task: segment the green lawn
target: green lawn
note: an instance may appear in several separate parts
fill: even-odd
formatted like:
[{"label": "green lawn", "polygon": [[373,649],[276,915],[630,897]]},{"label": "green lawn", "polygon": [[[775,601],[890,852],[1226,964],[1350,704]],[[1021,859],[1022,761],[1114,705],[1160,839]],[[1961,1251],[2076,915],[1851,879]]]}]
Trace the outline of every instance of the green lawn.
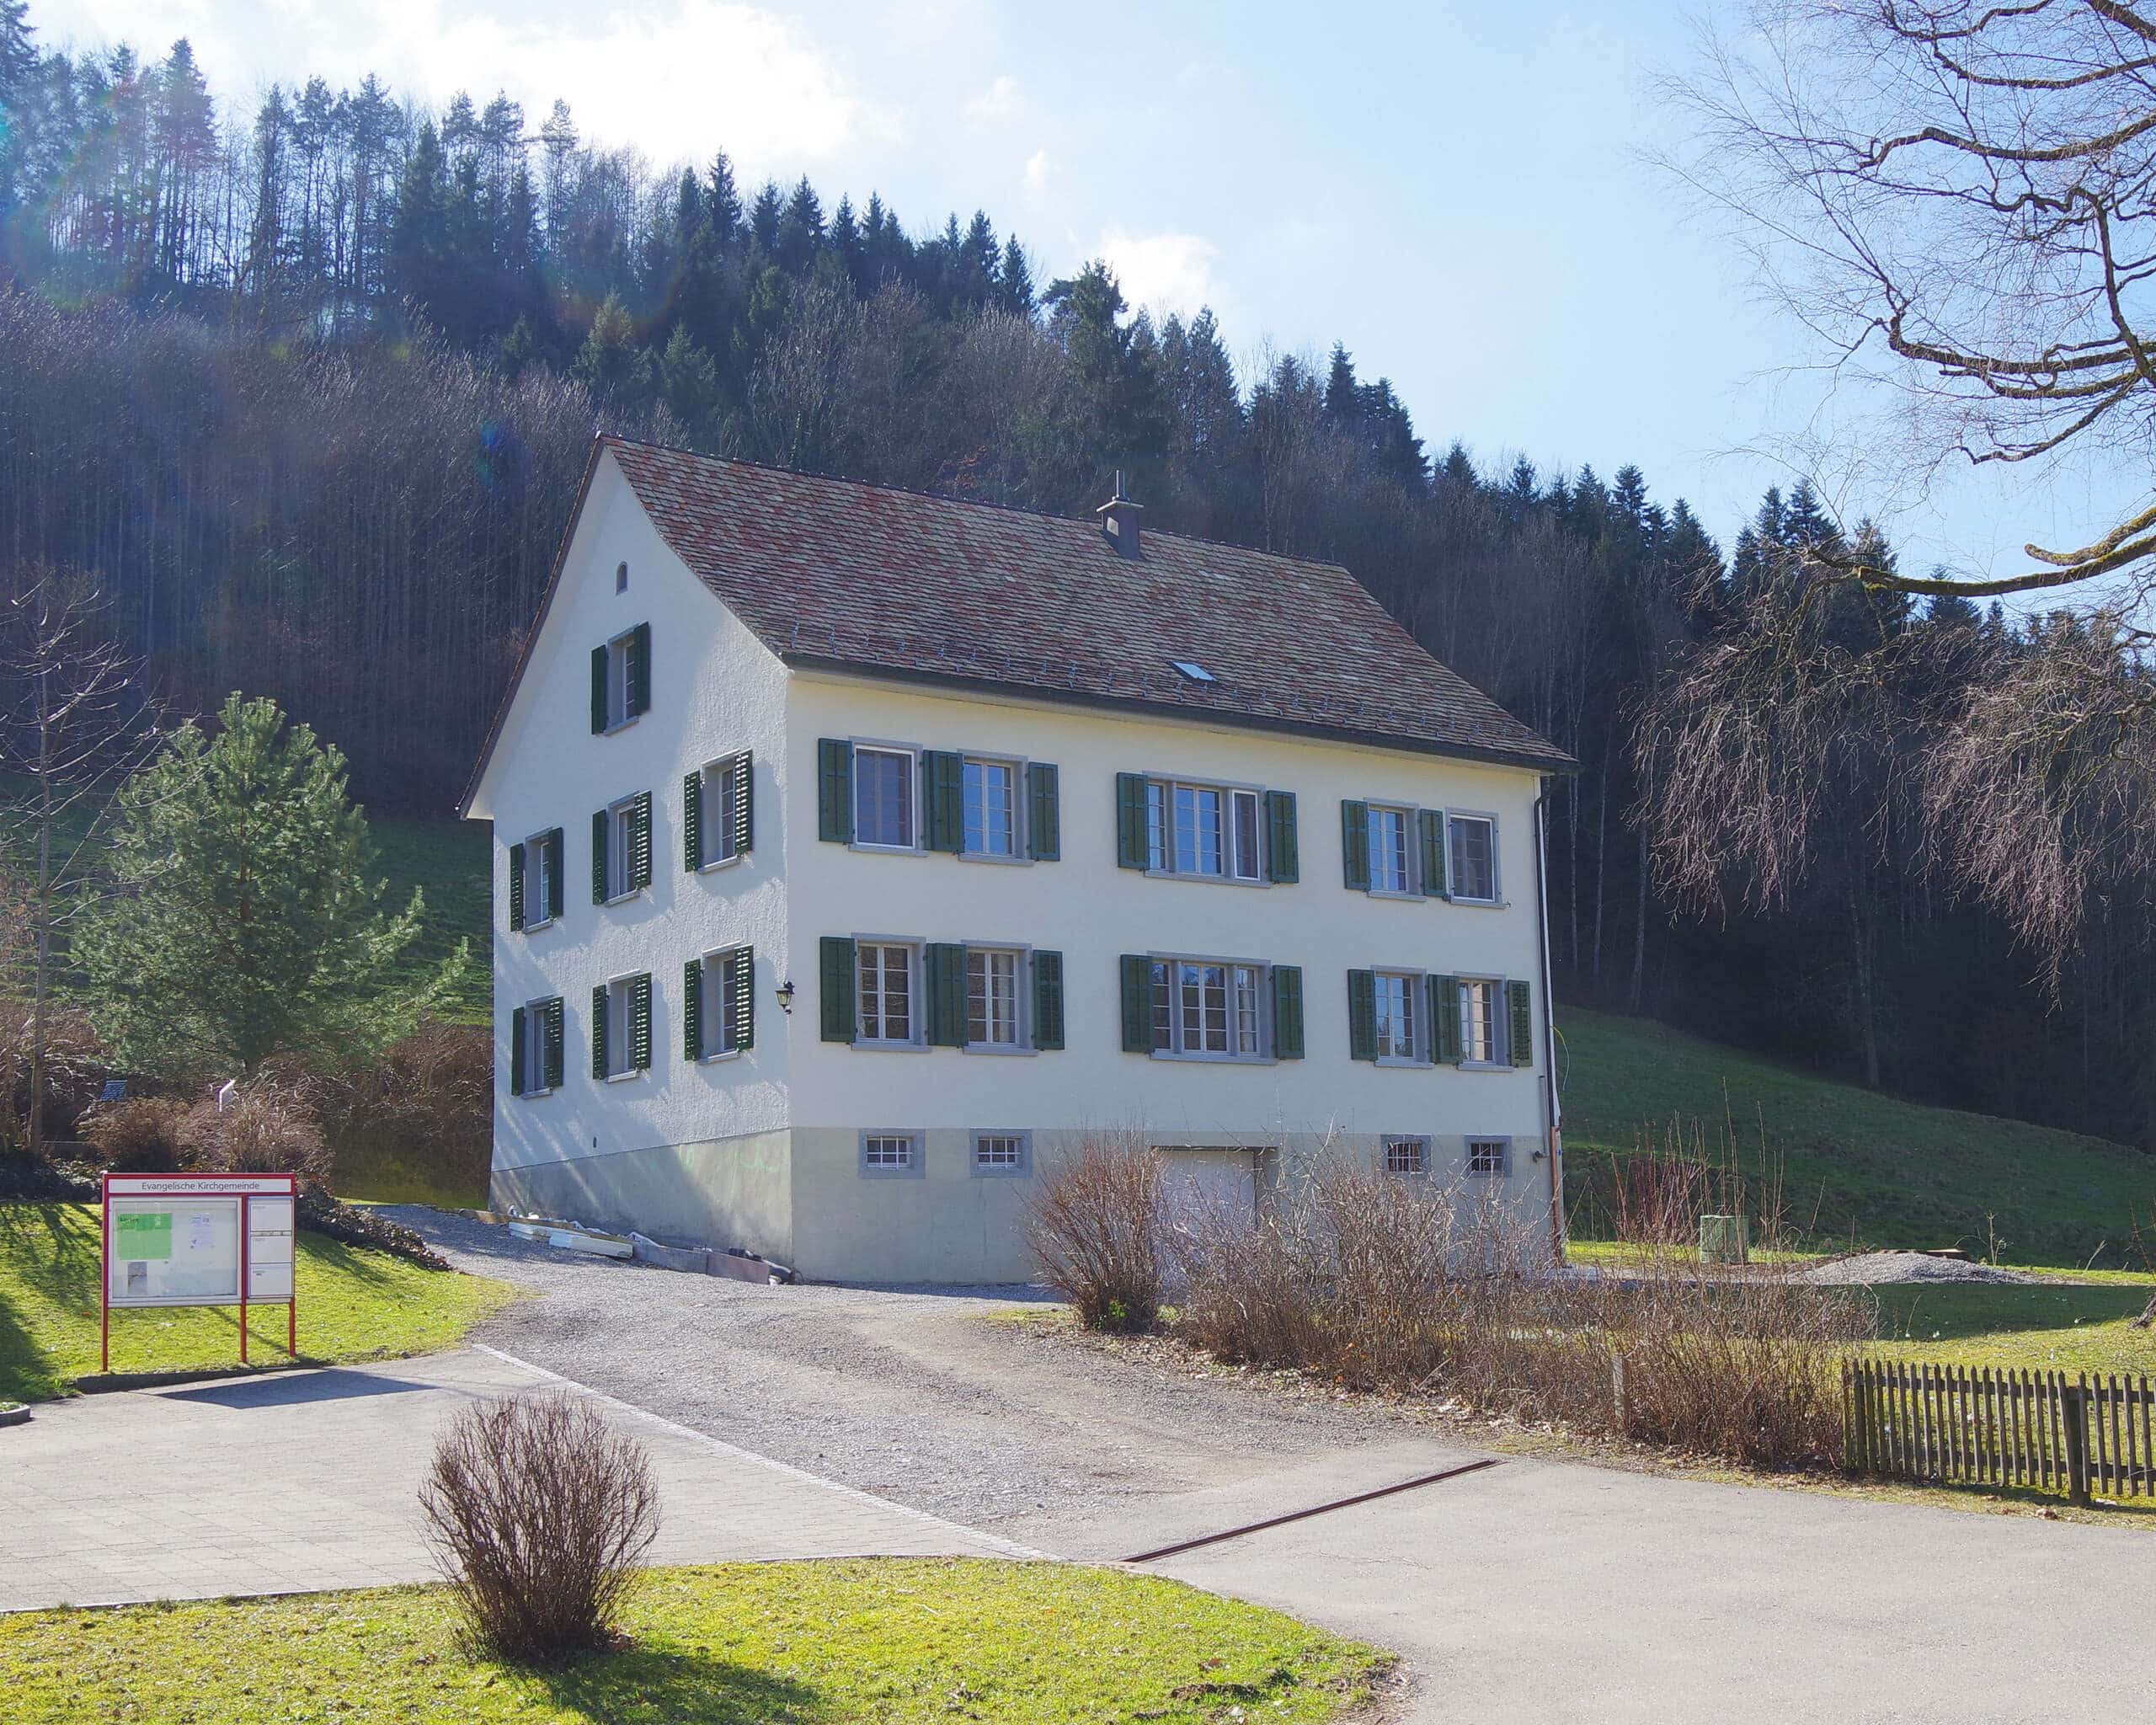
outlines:
[{"label": "green lawn", "polygon": [[461,939],[468,942],[470,959],[460,990],[442,1016],[454,1022],[486,1023],[491,1012],[491,825],[475,821],[408,821],[383,820],[370,823],[382,873],[391,884],[387,899],[393,910],[402,911],[414,885],[423,889],[424,901],[421,932],[399,968],[414,980],[440,964]]},{"label": "green lawn", "polygon": [[440,1588],[414,1588],[227,1602],[0,1616],[0,1686],[11,1725],[53,1725],[93,1717],[197,1725],[259,1725],[302,1718],[348,1722],[531,1722],[531,1725],[913,1725],[954,1721],[1031,1725],[1327,1721],[1360,1699],[1388,1658],[1271,1611],[1150,1576],[1045,1563],[883,1559],[654,1570],[625,1616],[631,1645],[542,1676],[467,1656]]},{"label": "green lawn", "polygon": [[[0,1204],[0,1400],[38,1401],[65,1395],[76,1378],[97,1372],[99,1364],[99,1211],[94,1204]],[[507,1284],[451,1272],[428,1270],[399,1258],[302,1232],[298,1240],[299,1342],[302,1358],[317,1363],[401,1357],[449,1347],[514,1295]],[[134,1309],[112,1314],[112,1366],[115,1372],[221,1368],[239,1364],[237,1307]],[[250,1354],[257,1365],[282,1362],[287,1313],[280,1305],[250,1311]]]},{"label": "green lawn", "polygon": [[1986,1249],[1994,1225],[2005,1262],[2082,1265],[2100,1249],[2105,1266],[2130,1263],[2126,1239],[2134,1220],[2156,1215],[2156,1159],[2104,1140],[1993,1117],[1903,1102],[1776,1064],[1646,1021],[1568,1008],[1561,1010],[1568,1203],[1582,1234],[1594,1233],[1610,1154],[1631,1151],[1644,1131],[1667,1135],[1673,1121],[1735,1142],[1748,1173],[1758,1169],[1762,1140],[1781,1163],[1793,1221],[1824,1242]]},{"label": "green lawn", "polygon": [[1880,1339],[1874,1351],[1892,1358],[1972,1365],[2156,1374],[2156,1331],[2131,1327],[2149,1299],[2151,1285],[2120,1281],[2094,1286],[2052,1286],[1906,1284],[1879,1288]]}]

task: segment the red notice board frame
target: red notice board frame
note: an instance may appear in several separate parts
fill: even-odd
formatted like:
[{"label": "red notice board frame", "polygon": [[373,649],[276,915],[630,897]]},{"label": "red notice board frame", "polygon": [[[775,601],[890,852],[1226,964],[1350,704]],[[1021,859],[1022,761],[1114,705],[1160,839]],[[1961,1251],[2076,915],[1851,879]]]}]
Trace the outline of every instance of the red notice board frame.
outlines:
[{"label": "red notice board frame", "polygon": [[[112,1201],[115,1198],[200,1197],[233,1198],[238,1200],[237,1298],[166,1299],[155,1303],[164,1306],[238,1305],[240,1359],[248,1364],[248,1318],[250,1304],[287,1305],[287,1354],[296,1359],[297,1228],[298,1179],[295,1174],[214,1173],[152,1174],[107,1172],[103,1175],[101,1190],[101,1370],[109,1374],[109,1328],[114,1236]],[[292,1285],[287,1300],[250,1300],[251,1202],[257,1199],[281,1199],[291,1203],[294,1235]]]}]

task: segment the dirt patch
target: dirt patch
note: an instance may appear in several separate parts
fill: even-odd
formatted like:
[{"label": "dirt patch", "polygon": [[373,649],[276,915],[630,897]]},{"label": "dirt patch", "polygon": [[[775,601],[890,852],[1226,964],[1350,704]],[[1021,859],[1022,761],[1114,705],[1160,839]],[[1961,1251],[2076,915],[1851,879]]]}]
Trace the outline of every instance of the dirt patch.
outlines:
[{"label": "dirt patch", "polygon": [[2036,1284],[2047,1279],[1965,1259],[1943,1258],[1908,1251],[1879,1251],[1829,1260],[1795,1272],[1792,1279],[1818,1286],[1849,1286],[1919,1283]]}]

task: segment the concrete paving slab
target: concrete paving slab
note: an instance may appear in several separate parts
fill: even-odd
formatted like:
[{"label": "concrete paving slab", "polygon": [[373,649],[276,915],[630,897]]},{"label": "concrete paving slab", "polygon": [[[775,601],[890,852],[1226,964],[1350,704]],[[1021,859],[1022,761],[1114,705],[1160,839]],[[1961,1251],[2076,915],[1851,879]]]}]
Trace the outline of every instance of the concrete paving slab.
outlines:
[{"label": "concrete paving slab", "polygon": [[[0,1610],[373,1585],[438,1578],[422,1539],[416,1497],[439,1429],[458,1410],[478,1400],[555,1387],[561,1380],[491,1350],[471,1348],[419,1360],[82,1397],[39,1407],[32,1422],[0,1434],[0,1475],[7,1480],[8,1513],[0,1521]],[[853,1555],[1028,1555],[1027,1548],[825,1482],[595,1394],[595,1399],[646,1445],[661,1488],[661,1532],[651,1561],[665,1563]]]},{"label": "concrete paving slab", "polygon": [[2156,1713],[2156,1676],[2146,1658],[2111,1656],[2146,1642],[2143,1605],[2156,1590],[2156,1539],[2145,1532],[1637,1475],[1565,1464],[1509,1459],[1485,1471],[1144,1566],[1394,1648],[1406,1658],[1417,1687],[1406,1717],[1421,1725],[1526,1725],[1582,1718],[1615,1725],[1830,1719],[1860,1725],[2006,1725],[2071,1717],[2079,1725],[2143,1724]]}]

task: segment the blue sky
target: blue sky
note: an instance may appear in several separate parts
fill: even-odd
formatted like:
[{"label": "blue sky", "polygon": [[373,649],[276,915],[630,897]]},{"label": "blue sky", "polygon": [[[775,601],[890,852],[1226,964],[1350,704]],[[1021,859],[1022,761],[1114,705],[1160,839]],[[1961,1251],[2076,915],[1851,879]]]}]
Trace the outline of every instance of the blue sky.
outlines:
[{"label": "blue sky", "polygon": [[[1347,342],[1364,376],[1390,375],[1435,454],[1457,436],[1486,464],[1640,465],[1661,500],[1686,496],[1726,547],[1768,483],[1789,483],[1792,468],[1764,451],[1816,422],[1822,408],[1806,348],[1754,298],[1733,253],[1641,158],[1668,135],[1646,80],[1687,60],[1691,28],[1676,4],[1618,0],[1571,13],[1513,5],[1093,4],[1080,8],[969,0],[641,0],[613,8],[546,0],[32,0],[45,40],[132,41],[152,53],[186,34],[220,96],[251,101],[269,82],[371,67],[423,100],[505,88],[539,119],[560,94],[590,141],[637,142],[659,163],[728,150],[748,178],[811,176],[829,197],[879,190],[914,228],[980,206],[1034,252],[1042,280],[1105,254],[1136,301],[1184,311],[1210,302],[1239,360]],[[1956,478],[1924,490],[1822,473],[1822,490],[1846,515],[1878,515],[1903,547],[1903,567],[2004,574],[2022,540],[2090,526],[2099,497],[2063,483],[2008,488]]]}]

